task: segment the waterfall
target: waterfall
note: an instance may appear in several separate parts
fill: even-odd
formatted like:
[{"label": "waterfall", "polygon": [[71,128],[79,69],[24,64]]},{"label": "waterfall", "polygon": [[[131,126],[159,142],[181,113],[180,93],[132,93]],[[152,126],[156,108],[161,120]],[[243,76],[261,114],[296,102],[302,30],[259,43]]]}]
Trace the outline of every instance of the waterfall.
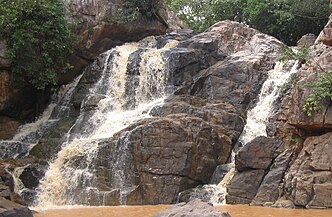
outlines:
[{"label": "waterfall", "polygon": [[35,146],[46,131],[58,121],[60,117],[64,117],[68,115],[70,110],[69,106],[69,102],[73,94],[74,90],[82,76],[78,76],[74,81],[67,85],[61,86],[57,92],[53,96],[51,102],[44,111],[37,119],[35,122],[25,124],[20,127],[17,131],[14,137],[10,140],[4,140],[0,141],[0,158],[20,158],[24,157],[28,155],[30,150]]},{"label": "waterfall", "polygon": [[270,115],[273,110],[273,104],[277,99],[279,95],[280,88],[289,81],[291,75],[296,73],[298,66],[298,62],[294,61],[290,61],[290,62],[286,64],[292,65],[290,69],[286,66],[284,62],[276,62],[274,69],[269,72],[267,80],[264,82],[260,92],[256,106],[252,109],[248,111],[247,116],[247,122],[244,128],[239,140],[242,145],[246,145],[250,141],[259,136],[267,136],[266,131],[266,126],[268,119]]},{"label": "waterfall", "polygon": [[[50,165],[38,188],[37,201],[37,206],[41,207],[57,205],[64,205],[87,204],[96,197],[100,198],[96,183],[96,169],[94,165],[100,142],[112,137],[116,133],[138,120],[150,117],[149,112],[154,106],[161,104],[168,93],[166,83],[168,74],[165,63],[163,59],[163,53],[177,44],[169,44],[158,50],[153,44],[142,48],[139,43],[129,43],[110,50],[104,54],[104,60],[101,78],[95,84],[89,91],[89,93],[82,102],[81,107],[80,115],[73,126],[67,134],[67,141],[62,144],[62,148]],[[129,70],[132,57],[140,59],[138,66],[134,69]],[[117,162],[119,168],[117,176],[121,180],[126,168],[121,168],[120,162]],[[87,109],[91,103],[96,101],[93,111]],[[125,195],[126,189],[122,189],[121,195]]]},{"label": "waterfall", "polygon": [[[266,129],[266,124],[268,123],[268,119],[273,111],[274,102],[278,99],[281,87],[287,83],[290,79],[291,75],[297,72],[299,62],[295,61],[290,61],[286,63],[282,62],[277,62],[274,68],[268,72],[268,77],[263,84],[259,95],[257,104],[252,109],[248,111],[246,124],[239,138],[239,144],[245,145],[249,142],[255,138],[259,136],[267,136]],[[235,153],[233,150],[231,159],[231,163],[233,167],[225,176],[223,179],[217,186],[213,185],[213,192],[210,198],[210,202],[214,204],[220,204],[220,200],[225,205],[225,194],[228,194],[226,189],[227,185],[231,180],[234,174],[235,170],[234,165]]]}]

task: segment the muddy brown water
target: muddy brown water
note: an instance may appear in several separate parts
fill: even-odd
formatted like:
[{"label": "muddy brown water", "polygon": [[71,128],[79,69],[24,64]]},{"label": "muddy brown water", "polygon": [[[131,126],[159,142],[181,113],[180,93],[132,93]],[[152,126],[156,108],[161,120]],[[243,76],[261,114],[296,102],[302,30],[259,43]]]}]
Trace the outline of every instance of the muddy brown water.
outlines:
[{"label": "muddy brown water", "polygon": [[[62,208],[42,210],[38,210],[38,214],[34,214],[34,217],[149,217],[163,210],[169,206],[163,205],[158,205],[156,206],[128,206],[106,207],[80,207]],[[257,207],[242,205],[227,205],[223,206],[215,206],[218,210],[226,211],[230,213],[232,217],[332,217],[332,209],[313,210],[299,209],[282,209],[262,207]]]}]

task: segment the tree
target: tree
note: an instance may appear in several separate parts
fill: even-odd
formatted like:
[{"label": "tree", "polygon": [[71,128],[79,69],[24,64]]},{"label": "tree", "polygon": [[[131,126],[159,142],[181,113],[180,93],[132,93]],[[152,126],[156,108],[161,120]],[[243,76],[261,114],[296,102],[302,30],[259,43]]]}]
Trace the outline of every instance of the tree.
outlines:
[{"label": "tree", "polygon": [[0,0],[0,26],[1,30],[0,35],[7,41],[7,55],[11,63],[11,68],[16,85],[22,82],[27,82],[31,84],[38,90],[44,90],[47,86],[56,84],[57,80],[57,75],[65,70],[68,65],[67,58],[71,50],[71,43],[73,36],[69,24],[65,18],[65,14],[64,3],[60,0]]},{"label": "tree", "polygon": [[307,33],[311,33],[318,34],[326,23],[330,13],[328,3],[326,0],[243,0],[166,0],[166,4],[173,10],[193,29],[199,32],[204,30],[215,22],[228,19],[244,23],[263,32],[276,37],[289,45],[295,45],[297,40],[303,35]]}]

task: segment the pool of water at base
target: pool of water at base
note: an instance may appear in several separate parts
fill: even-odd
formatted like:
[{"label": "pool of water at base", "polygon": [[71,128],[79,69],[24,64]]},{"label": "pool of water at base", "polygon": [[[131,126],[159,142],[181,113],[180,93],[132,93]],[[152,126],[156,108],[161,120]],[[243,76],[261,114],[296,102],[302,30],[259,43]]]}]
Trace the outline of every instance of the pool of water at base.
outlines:
[{"label": "pool of water at base", "polygon": [[[86,207],[82,206],[66,207],[62,207],[46,209],[38,209],[34,216],[35,217],[149,217],[163,210],[170,205],[155,205],[153,206],[147,205],[145,206],[125,206],[103,207]],[[242,205],[225,205],[221,206],[215,206],[216,209],[223,211],[229,212],[232,217],[332,217],[332,209],[283,209],[263,207],[252,206]]]}]

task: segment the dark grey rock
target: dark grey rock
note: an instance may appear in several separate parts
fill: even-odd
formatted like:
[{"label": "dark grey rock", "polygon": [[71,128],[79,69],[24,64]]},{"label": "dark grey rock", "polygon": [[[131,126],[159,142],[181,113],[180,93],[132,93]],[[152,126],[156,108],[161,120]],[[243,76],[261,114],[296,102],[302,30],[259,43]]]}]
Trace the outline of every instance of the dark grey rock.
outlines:
[{"label": "dark grey rock", "polygon": [[214,185],[205,185],[201,186],[197,186],[196,188],[190,189],[180,192],[178,198],[178,202],[187,202],[191,201],[195,199],[199,199],[204,202],[211,202],[213,196],[214,198],[216,195],[217,194],[219,198],[218,201],[213,201],[219,204],[220,204],[223,202],[225,194],[225,192],[220,192],[220,190],[218,186]]},{"label": "dark grey rock", "polygon": [[186,203],[182,203],[174,205],[171,207],[153,216],[154,217],[230,217],[229,213],[225,212],[217,211],[219,210],[214,209],[212,204],[206,203],[197,199]]},{"label": "dark grey rock", "polygon": [[264,170],[268,168],[271,164],[274,159],[278,154],[276,151],[281,144],[280,140],[276,138],[269,138],[260,136],[256,138],[244,146],[237,154],[235,158],[235,163],[237,171],[244,171],[252,169]]},{"label": "dark grey rock", "polygon": [[234,167],[234,164],[231,163],[229,164],[218,165],[215,170],[210,180],[210,184],[216,184],[216,185],[220,183],[228,172]]},{"label": "dark grey rock", "polygon": [[17,204],[13,202],[0,197],[0,209],[1,207],[0,213],[0,217],[33,217],[33,215],[30,209],[24,206]]},{"label": "dark grey rock", "polygon": [[292,150],[288,149],[278,156],[275,160],[269,171],[262,182],[254,199],[253,200],[252,205],[262,205],[266,203],[267,202],[274,202],[278,199],[282,192],[281,191],[281,185],[284,174],[289,165],[293,152]]},{"label": "dark grey rock", "polygon": [[[261,183],[264,176],[265,172],[264,170],[250,170],[248,171],[240,172],[236,172],[233,178],[230,183],[227,187],[227,191],[229,196],[226,196],[226,202],[229,204],[239,203],[237,202],[240,201],[240,203],[247,202],[245,203],[250,203],[255,196]],[[230,198],[239,198],[242,200],[230,200]]]}]

